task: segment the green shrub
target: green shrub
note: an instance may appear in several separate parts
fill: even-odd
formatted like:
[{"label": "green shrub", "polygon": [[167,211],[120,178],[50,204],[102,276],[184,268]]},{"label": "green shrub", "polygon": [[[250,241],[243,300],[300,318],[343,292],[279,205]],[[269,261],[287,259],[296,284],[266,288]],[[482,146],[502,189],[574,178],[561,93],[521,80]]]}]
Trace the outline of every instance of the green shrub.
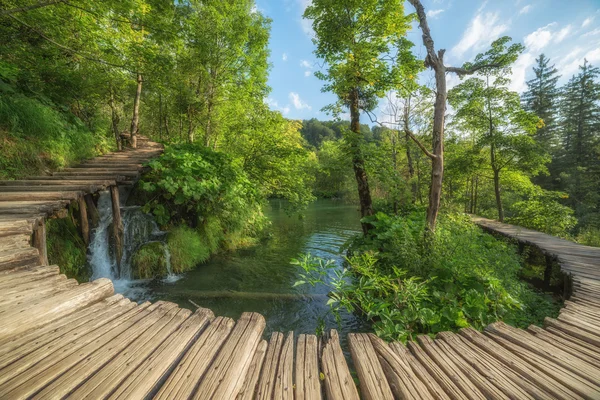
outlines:
[{"label": "green shrub", "polygon": [[506,219],[506,222],[529,228],[555,236],[568,237],[570,232],[577,224],[577,220],[574,216],[574,211],[570,208],[559,203],[560,199],[568,197],[566,194],[558,192],[541,191],[527,200],[519,201],[511,205],[511,210],[515,215]]},{"label": "green shrub", "polygon": [[548,296],[540,295],[519,279],[520,259],[514,246],[484,233],[463,215],[447,215],[440,218],[436,231],[433,236],[424,234],[424,214],[415,212],[405,217],[392,217],[379,213],[368,220],[376,227],[368,238],[357,238],[350,246],[347,268],[334,274],[335,278],[328,282],[325,278],[335,266],[307,256],[294,262],[304,268],[303,283],[315,284],[321,281],[332,288],[330,303],[334,311],[344,308],[350,311],[357,311],[373,324],[375,332],[386,339],[406,340],[420,334],[429,334],[471,326],[479,329],[490,323],[500,320],[521,327],[531,324],[541,324],[545,317],[557,313],[559,307]]},{"label": "green shrub", "polygon": [[168,274],[167,265],[165,254],[164,244],[160,242],[150,242],[140,247],[133,256],[131,262],[134,279],[148,279],[166,276]]},{"label": "green shrub", "polygon": [[70,278],[74,278],[81,282],[87,282],[91,276],[91,272],[88,267],[86,258],[87,248],[71,218],[49,219],[46,224],[46,230],[48,259],[50,264],[59,266],[61,272]]},{"label": "green shrub", "polygon": [[600,247],[600,229],[591,227],[589,227],[584,229],[577,235],[576,240],[579,243],[589,246]]},{"label": "green shrub", "polygon": [[199,264],[208,260],[211,254],[210,248],[200,234],[195,230],[184,225],[175,228],[170,231],[168,235],[167,242],[171,258],[171,265],[173,273],[181,273],[190,270]]}]

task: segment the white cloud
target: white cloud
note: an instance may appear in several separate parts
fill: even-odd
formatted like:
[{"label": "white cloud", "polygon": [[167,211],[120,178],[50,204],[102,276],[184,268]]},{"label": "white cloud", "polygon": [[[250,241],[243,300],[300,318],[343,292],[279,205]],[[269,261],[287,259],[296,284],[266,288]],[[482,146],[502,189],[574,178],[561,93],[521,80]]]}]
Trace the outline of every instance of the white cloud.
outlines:
[{"label": "white cloud", "polygon": [[312,21],[307,19],[303,18],[304,10],[305,12],[306,8],[312,4],[312,0],[297,0],[299,4],[300,10],[301,11],[299,20],[301,28],[304,33],[311,38],[315,37],[314,36],[314,32],[312,28]]},{"label": "white cloud", "polygon": [[453,47],[451,51],[455,57],[462,58],[465,53],[470,50],[481,50],[507,30],[508,30],[510,22],[504,23],[499,23],[499,13],[494,13],[488,12],[483,14],[479,11],[464,33],[458,44]]},{"label": "white cloud", "polygon": [[309,61],[305,60],[301,60],[300,65],[301,67],[309,69],[312,69],[312,65]]},{"label": "white cloud", "polygon": [[311,76],[311,71],[307,70],[306,72],[305,70],[304,76],[307,77]]},{"label": "white cloud", "polygon": [[306,109],[310,110],[313,108],[305,102],[300,98],[299,94],[294,92],[290,92],[289,95],[290,100],[293,104],[295,108],[299,110]]},{"label": "white cloud", "polygon": [[593,30],[586,33],[582,35],[582,37],[586,37],[593,36],[600,34],[600,28],[597,28]]},{"label": "white cloud", "polygon": [[283,61],[287,61],[288,57],[287,53],[283,53],[282,58]]},{"label": "white cloud", "polygon": [[277,101],[269,97],[269,98],[264,99],[265,104],[266,104],[271,108],[279,111],[284,115],[285,115],[289,114],[290,110],[290,106],[289,105],[283,106],[285,107],[280,107]]},{"label": "white cloud", "polygon": [[532,6],[531,5],[527,5],[520,9],[519,14],[520,15],[526,14],[531,10]]},{"label": "white cloud", "polygon": [[559,43],[563,41],[568,35],[571,31],[571,25],[567,25],[567,26],[560,30],[556,35],[554,39],[555,44],[556,43]]},{"label": "white cloud", "polygon": [[443,9],[438,9],[434,10],[429,10],[427,13],[427,17],[434,19],[438,18],[445,10]]},{"label": "white cloud", "polygon": [[540,50],[547,46],[550,42],[552,40],[553,34],[549,28],[555,24],[553,23],[538,29],[525,37],[524,40],[525,45],[529,51],[535,52]]},{"label": "white cloud", "polygon": [[526,79],[526,75],[527,73],[535,63],[535,57],[530,53],[521,54],[515,63],[512,68],[511,82],[509,86],[510,90],[520,93],[524,92],[527,88]]},{"label": "white cloud", "polygon": [[590,24],[594,19],[594,17],[589,17],[585,19],[582,24],[582,28],[584,28]]}]

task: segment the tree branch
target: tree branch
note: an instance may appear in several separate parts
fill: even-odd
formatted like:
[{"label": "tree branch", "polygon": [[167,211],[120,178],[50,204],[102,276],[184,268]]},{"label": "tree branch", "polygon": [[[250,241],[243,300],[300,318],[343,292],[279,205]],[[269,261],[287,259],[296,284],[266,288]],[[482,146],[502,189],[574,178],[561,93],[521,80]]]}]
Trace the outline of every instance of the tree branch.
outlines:
[{"label": "tree branch", "polygon": [[[407,127],[404,130],[405,132],[415,143],[423,152],[425,155],[431,159],[435,159],[437,156],[430,152]],[[372,117],[372,113],[368,111],[365,110],[365,111],[369,117],[372,123],[375,123],[383,127],[385,127],[385,123],[379,122],[376,117],[374,118]]]},{"label": "tree branch", "polygon": [[446,72],[451,72],[455,73],[460,76],[469,75],[473,74],[478,71],[485,68],[497,68],[501,66],[501,64],[499,63],[491,63],[489,64],[485,64],[472,67],[474,68],[467,69],[459,67],[446,67]]},{"label": "tree branch", "polygon": [[11,9],[3,10],[0,11],[0,15],[9,15],[23,12],[39,8],[41,8],[63,2],[65,0],[49,0],[47,1],[43,1],[37,4],[16,8]]},{"label": "tree branch", "polygon": [[26,27],[37,33],[41,37],[47,41],[60,48],[70,53],[78,55],[87,60],[97,62],[105,65],[123,69],[133,73],[137,73],[137,71],[132,70],[127,67],[128,66],[111,63],[101,59],[94,57],[86,55],[74,49],[70,48],[55,41],[47,36],[42,32],[11,14],[8,14],[9,17],[14,20]]},{"label": "tree branch", "polygon": [[429,151],[427,149],[415,136],[410,130],[411,129],[404,129],[405,132],[415,143],[423,152],[426,156],[433,160],[438,157]]}]

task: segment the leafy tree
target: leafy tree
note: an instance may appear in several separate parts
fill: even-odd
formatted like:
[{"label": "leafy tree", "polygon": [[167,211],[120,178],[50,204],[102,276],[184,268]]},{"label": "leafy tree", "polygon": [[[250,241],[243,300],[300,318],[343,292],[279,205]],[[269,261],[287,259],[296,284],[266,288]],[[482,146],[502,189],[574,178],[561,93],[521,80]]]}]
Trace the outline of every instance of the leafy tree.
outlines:
[{"label": "leafy tree", "polygon": [[[344,107],[350,110],[350,129],[351,133],[348,137],[357,186],[362,218],[373,214],[372,200],[362,147],[364,138],[360,130],[360,111],[372,111],[377,105],[377,99],[383,97],[387,91],[394,87],[398,76],[404,72],[399,66],[403,57],[407,57],[407,45],[404,36],[410,25],[411,18],[404,15],[403,2],[398,0],[367,0],[359,2],[351,0],[314,0],[305,12],[304,17],[313,20],[313,27],[315,34],[316,55],[327,63],[327,72],[317,72],[316,76],[327,82],[322,90],[333,92],[338,98],[338,102],[326,108],[338,115]],[[362,222],[363,231],[366,235],[372,227],[368,222]]]},{"label": "leafy tree", "polygon": [[[541,147],[537,146],[533,136],[542,123],[537,116],[522,109],[518,93],[508,90],[509,79],[504,76],[510,76],[510,66],[506,65],[502,68],[482,68],[478,73],[481,77],[471,78],[452,89],[449,94],[450,104],[457,109],[456,118],[463,128],[475,133],[475,148],[479,151],[485,150],[490,153],[486,163],[491,169],[499,221],[504,221],[504,211],[501,193],[501,171],[509,169],[518,169],[536,174],[543,169],[548,159]],[[492,51],[503,52],[507,37],[494,43]]]}]

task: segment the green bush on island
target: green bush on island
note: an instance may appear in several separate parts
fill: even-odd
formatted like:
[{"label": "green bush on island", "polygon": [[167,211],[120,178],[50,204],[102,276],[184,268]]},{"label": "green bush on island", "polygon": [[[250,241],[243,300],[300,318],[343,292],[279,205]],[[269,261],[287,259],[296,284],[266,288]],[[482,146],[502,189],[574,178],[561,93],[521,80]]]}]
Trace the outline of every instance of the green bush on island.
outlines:
[{"label": "green bush on island", "polygon": [[171,258],[171,265],[174,273],[181,273],[190,270],[200,263],[205,262],[211,256],[211,250],[204,237],[199,232],[184,225],[171,229],[168,235],[167,242]]},{"label": "green bush on island", "polygon": [[132,258],[131,263],[134,279],[148,279],[162,277],[168,275],[167,263],[164,246],[166,245],[161,242],[151,242],[143,245],[136,251]]},{"label": "green bush on island", "polygon": [[371,322],[376,333],[381,337],[392,340],[409,340],[420,334],[429,334],[471,326],[480,329],[490,323],[501,320],[519,327],[527,327],[530,323],[541,324],[546,316],[556,315],[560,307],[549,295],[537,292],[519,279],[521,260],[514,246],[483,232],[463,215],[446,215],[441,218],[434,234],[425,234],[424,214],[415,212],[403,217],[395,217],[380,213],[368,219],[376,227],[367,238],[357,237],[350,245],[348,267],[331,281],[323,279],[335,265],[309,256],[293,261],[304,269],[303,279],[296,284],[311,284],[324,283],[332,289],[330,304],[336,314],[341,308],[357,312]]}]

